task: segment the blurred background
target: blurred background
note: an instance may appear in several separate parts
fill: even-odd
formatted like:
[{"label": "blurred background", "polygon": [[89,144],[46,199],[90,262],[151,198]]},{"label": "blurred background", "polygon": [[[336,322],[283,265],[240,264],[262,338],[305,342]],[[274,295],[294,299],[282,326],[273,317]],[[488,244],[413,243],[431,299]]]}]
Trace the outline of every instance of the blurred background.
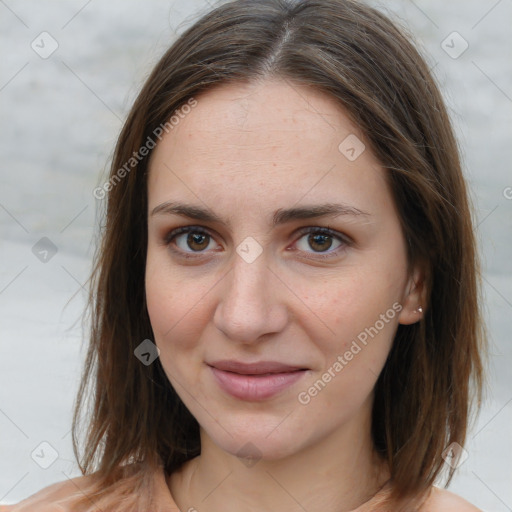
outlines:
[{"label": "blurred background", "polygon": [[[80,321],[86,297],[84,285],[88,277],[98,229],[101,201],[93,197],[93,189],[105,181],[106,169],[119,131],[133,100],[153,65],[175,38],[211,6],[205,0],[101,1],[97,0],[41,1],[0,0],[0,114],[1,118],[0,231],[0,503],[14,503],[48,485],[80,474],[73,456],[70,431],[72,408],[86,347]],[[484,268],[485,310],[491,342],[487,394],[483,409],[468,438],[467,457],[449,488],[488,512],[512,511],[512,346],[510,339],[512,304],[512,0],[395,0],[382,2],[370,1],[412,31],[440,84],[456,128],[464,158],[464,168],[474,201]]]}]

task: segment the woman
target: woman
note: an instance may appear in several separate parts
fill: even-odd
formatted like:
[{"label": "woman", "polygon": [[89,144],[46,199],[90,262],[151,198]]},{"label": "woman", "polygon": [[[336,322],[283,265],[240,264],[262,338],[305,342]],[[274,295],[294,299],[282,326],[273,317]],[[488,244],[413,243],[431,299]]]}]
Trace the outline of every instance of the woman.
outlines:
[{"label": "woman", "polygon": [[[108,198],[105,228],[92,279],[90,346],[75,411],[73,443],[84,476],[50,486],[8,510],[228,511],[232,510],[383,511],[478,511],[462,498],[433,486],[445,470],[452,477],[465,440],[472,400],[481,394],[483,337],[479,308],[478,267],[468,199],[453,133],[439,92],[425,64],[406,36],[379,12],[353,0],[237,1],[215,8],[180,37],[160,60],[137,98],[119,138],[109,180],[94,195]],[[80,455],[78,436],[91,383],[94,407],[88,416],[84,452]]]}]

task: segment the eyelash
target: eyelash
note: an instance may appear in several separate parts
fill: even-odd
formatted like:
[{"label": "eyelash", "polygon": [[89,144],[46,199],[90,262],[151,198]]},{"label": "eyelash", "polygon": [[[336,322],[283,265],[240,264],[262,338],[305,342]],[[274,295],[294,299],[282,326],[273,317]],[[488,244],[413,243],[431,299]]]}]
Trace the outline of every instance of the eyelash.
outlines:
[{"label": "eyelash", "polygon": [[[304,235],[313,234],[328,235],[338,240],[342,244],[337,248],[329,252],[312,252],[315,256],[306,258],[313,259],[329,259],[339,255],[340,252],[352,244],[352,242],[347,236],[333,230],[328,227],[319,227],[313,226],[302,228],[298,232],[299,237],[297,241],[301,239]],[[184,226],[173,230],[164,237],[164,244],[169,247],[173,240],[178,236],[182,234],[195,233],[202,234],[212,238],[214,237],[208,230],[199,226]],[[194,253],[188,253],[178,249],[172,248],[171,250],[176,253],[185,258],[196,258],[201,256],[206,251],[198,251]]]}]

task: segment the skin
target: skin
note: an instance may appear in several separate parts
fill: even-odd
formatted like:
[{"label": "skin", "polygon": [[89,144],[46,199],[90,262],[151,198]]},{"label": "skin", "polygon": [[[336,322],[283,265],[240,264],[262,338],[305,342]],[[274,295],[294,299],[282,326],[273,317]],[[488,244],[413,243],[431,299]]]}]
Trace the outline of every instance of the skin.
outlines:
[{"label": "skin", "polygon": [[[30,497],[15,505],[0,505],[0,512],[57,512],[76,512],[76,508],[73,506],[71,497],[77,490],[77,488],[87,492],[87,486],[93,483],[93,476],[82,476],[53,484],[39,491]],[[446,490],[441,490],[436,488],[431,497],[420,512],[483,512],[458,496]],[[92,504],[90,508],[87,512],[94,512],[98,509]],[[188,510],[181,507],[182,511]],[[164,495],[161,500],[165,500]]]},{"label": "skin", "polygon": [[[278,509],[338,512],[352,510],[369,499],[390,476],[373,453],[370,429],[373,388],[386,359],[399,322],[407,324],[421,319],[416,309],[422,303],[420,270],[409,272],[404,237],[383,170],[368,148],[354,162],[346,158],[337,147],[351,133],[363,141],[364,137],[334,100],[312,89],[277,81],[223,85],[198,97],[198,105],[158,144],[151,157],[148,187],[148,243],[146,277],[147,305],[163,370],[201,427],[202,454],[169,479],[170,488],[182,511],[193,507],[211,511]],[[302,379],[274,397],[258,402],[237,399],[220,390],[207,363],[222,358],[248,362],[270,360],[309,368]],[[306,406],[298,402],[297,395],[311,387],[349,349],[353,340],[366,328],[374,325],[395,303],[403,307]],[[339,202],[366,213],[297,220],[273,227],[270,220],[278,209]],[[161,203],[179,201],[214,210],[226,223],[201,221],[163,212],[152,214]],[[350,241],[341,241],[334,237],[315,245],[297,230],[306,227],[329,227]],[[249,264],[235,250],[248,237],[254,238],[264,251]],[[177,227],[200,225],[212,236],[187,243],[187,233],[165,239]],[[241,463],[237,455],[243,447],[259,460],[250,468]],[[221,481],[223,486],[209,494]]]},{"label": "skin", "polygon": [[[403,236],[382,168],[367,148],[355,161],[348,161],[337,148],[349,133],[365,139],[334,100],[312,89],[279,81],[224,85],[197,98],[199,104],[159,143],[152,156],[148,186],[149,213],[162,202],[178,200],[209,207],[231,224],[205,223],[166,214],[149,215],[146,281],[147,304],[162,365],[181,398],[201,424],[202,453],[170,476],[166,482],[180,511],[212,512],[273,510],[339,512],[353,510],[371,498],[390,474],[373,452],[369,433],[374,384],[389,352],[398,323],[409,324],[419,320],[418,305],[424,304],[421,270],[408,269]],[[233,398],[219,389],[204,361],[226,358],[248,361],[272,360],[309,367],[302,379],[278,395],[255,403]],[[18,504],[0,507],[5,512],[29,512],[72,511],[72,493],[93,483],[94,474],[50,485]],[[397,301],[403,307],[306,406],[296,398],[324,374],[364,328],[371,326]],[[272,228],[269,222],[276,209],[340,201],[364,211],[370,215],[297,220]],[[177,255],[163,239],[175,227],[199,224],[211,230],[213,241],[204,243],[206,253],[191,261]],[[307,236],[296,233],[299,227],[328,225],[353,240],[333,258],[317,260],[320,247],[308,245]],[[452,493],[435,488],[421,512],[479,512],[477,508]],[[264,250],[249,264],[235,250],[247,236],[253,236]],[[249,441],[259,456],[247,467],[236,454]],[[163,502],[169,503],[165,483],[159,491]],[[177,247],[190,251],[182,234]],[[328,251],[341,247],[338,241]]]}]

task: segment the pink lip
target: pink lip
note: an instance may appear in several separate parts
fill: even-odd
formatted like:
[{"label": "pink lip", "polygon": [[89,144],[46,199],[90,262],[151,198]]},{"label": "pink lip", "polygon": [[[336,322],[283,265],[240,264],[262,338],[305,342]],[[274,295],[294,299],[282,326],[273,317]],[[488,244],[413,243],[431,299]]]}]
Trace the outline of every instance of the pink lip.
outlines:
[{"label": "pink lip", "polygon": [[273,396],[292,385],[305,374],[306,369],[301,367],[286,365],[281,363],[265,361],[257,363],[243,363],[236,361],[217,361],[209,365],[218,384],[223,390],[236,398],[253,401],[264,400]]}]

